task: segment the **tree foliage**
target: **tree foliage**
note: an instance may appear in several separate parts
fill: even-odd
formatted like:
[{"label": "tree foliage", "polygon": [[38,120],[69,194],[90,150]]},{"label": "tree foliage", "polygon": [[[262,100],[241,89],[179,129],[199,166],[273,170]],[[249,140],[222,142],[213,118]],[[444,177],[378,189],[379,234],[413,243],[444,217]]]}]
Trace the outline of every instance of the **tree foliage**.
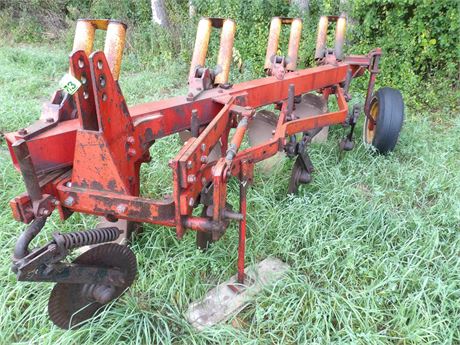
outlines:
[{"label": "tree foliage", "polygon": [[[126,20],[130,26],[130,36],[128,49],[135,49],[139,58],[147,63],[157,63],[171,59],[182,59],[186,66],[189,62],[193,46],[196,24],[201,16],[233,18],[238,24],[235,42],[235,52],[244,62],[245,77],[261,75],[270,21],[273,16],[303,16],[304,25],[299,55],[301,67],[313,65],[313,58],[317,24],[320,16],[346,13],[349,19],[347,32],[346,49],[349,53],[366,53],[375,47],[382,47],[384,55],[382,63],[384,81],[405,90],[413,90],[422,81],[434,77],[444,80],[447,85],[455,85],[458,81],[459,42],[460,22],[459,10],[455,0],[359,0],[351,1],[325,0],[309,1],[309,12],[301,12],[298,7],[285,0],[191,0],[197,14],[191,19],[189,15],[190,0],[165,0],[170,24],[169,30],[152,27],[150,0],[131,1],[127,0],[60,0],[53,2],[42,0],[32,0],[24,2],[7,0],[0,5],[0,30],[10,35],[17,41],[38,41],[49,38],[56,39],[56,33],[72,31],[74,21],[79,17],[106,17]],[[211,39],[209,62],[216,61],[213,52],[217,52],[218,34]],[[282,31],[281,47],[287,48],[288,29]]]}]

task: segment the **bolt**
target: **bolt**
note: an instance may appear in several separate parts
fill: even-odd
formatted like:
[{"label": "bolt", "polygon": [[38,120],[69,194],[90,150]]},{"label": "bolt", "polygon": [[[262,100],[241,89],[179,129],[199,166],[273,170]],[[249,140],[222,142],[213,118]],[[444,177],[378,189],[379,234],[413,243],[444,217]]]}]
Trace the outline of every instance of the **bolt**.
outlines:
[{"label": "bolt", "polygon": [[201,182],[204,186],[206,183],[207,182],[205,177],[202,177]]},{"label": "bolt", "polygon": [[186,167],[188,168],[186,169],[191,169],[193,166],[193,162],[192,161],[188,161]]},{"label": "bolt", "polygon": [[50,211],[46,209],[41,209],[40,212],[40,214],[44,216],[48,216],[50,213]]},{"label": "bolt", "polygon": [[64,185],[69,188],[72,187],[72,183],[70,182],[68,182]]},{"label": "bolt", "polygon": [[134,156],[136,155],[136,150],[132,148],[128,149],[128,155],[133,157]]},{"label": "bolt", "polygon": [[127,143],[131,144],[132,146],[135,142],[135,138],[132,136],[128,136],[127,139]]},{"label": "bolt", "polygon": [[117,212],[121,214],[125,213],[127,209],[127,205],[123,204],[119,204],[116,209]]},{"label": "bolt", "polygon": [[196,176],[194,175],[188,175],[187,178],[187,182],[192,183],[194,183],[196,180]]},{"label": "bolt", "polygon": [[190,207],[193,207],[195,202],[194,198],[192,196],[189,200],[189,203],[188,203]]},{"label": "bolt", "polygon": [[60,204],[59,200],[56,199],[54,200],[53,201],[54,206],[59,206]]},{"label": "bolt", "polygon": [[73,197],[69,196],[69,197],[65,199],[64,204],[67,207],[69,207],[73,205],[75,200],[74,199]]},{"label": "bolt", "polygon": [[201,144],[201,148],[202,152],[205,152],[206,148],[206,144],[202,143],[204,144]]},{"label": "bolt", "polygon": [[26,135],[28,133],[26,129],[24,128],[23,128],[19,130],[18,133],[20,135]]},{"label": "bolt", "polygon": [[207,163],[208,159],[209,158],[205,155],[201,156],[201,159],[200,159],[202,163]]}]

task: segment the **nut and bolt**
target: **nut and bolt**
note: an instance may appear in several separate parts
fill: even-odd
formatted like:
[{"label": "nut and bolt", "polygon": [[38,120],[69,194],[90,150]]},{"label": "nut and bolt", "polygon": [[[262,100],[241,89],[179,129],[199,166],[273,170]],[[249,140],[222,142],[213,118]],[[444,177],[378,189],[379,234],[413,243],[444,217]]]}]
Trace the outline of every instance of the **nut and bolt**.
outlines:
[{"label": "nut and bolt", "polygon": [[204,144],[201,144],[201,151],[204,152],[205,152],[206,148],[206,144],[202,143]]},{"label": "nut and bolt", "polygon": [[207,163],[208,159],[209,158],[205,155],[202,155],[200,159],[202,163]]},{"label": "nut and bolt", "polygon": [[60,204],[59,200],[56,199],[54,200],[53,201],[54,206],[59,206]]},{"label": "nut and bolt", "polygon": [[205,177],[202,177],[201,182],[204,186],[206,183],[207,182]]},{"label": "nut and bolt", "polygon": [[132,146],[135,142],[135,138],[132,136],[128,136],[127,139],[127,143],[131,144]]},{"label": "nut and bolt", "polygon": [[128,155],[132,157],[136,155],[136,153],[137,153],[135,149],[131,148],[129,149],[128,150]]},{"label": "nut and bolt", "polygon": [[65,186],[69,188],[72,187],[72,183],[70,181],[66,183]]},{"label": "nut and bolt", "polygon": [[40,212],[41,215],[46,216],[50,215],[50,211],[47,209],[41,209]]},{"label": "nut and bolt", "polygon": [[189,160],[186,165],[187,169],[191,169],[193,166],[193,162]]},{"label": "nut and bolt", "polygon": [[24,128],[23,128],[19,130],[18,133],[20,135],[25,135],[29,132]]},{"label": "nut and bolt", "polygon": [[69,207],[73,205],[75,201],[73,197],[70,196],[66,198],[64,202],[64,205],[67,207]]},{"label": "nut and bolt", "polygon": [[196,176],[194,175],[188,175],[187,178],[187,182],[190,183],[194,183],[196,180]]},{"label": "nut and bolt", "polygon": [[125,213],[127,210],[127,205],[123,204],[119,204],[116,209],[117,212],[121,214]]},{"label": "nut and bolt", "polygon": [[193,197],[192,196],[189,200],[188,206],[189,205],[191,207],[193,207],[195,203],[195,201]]}]

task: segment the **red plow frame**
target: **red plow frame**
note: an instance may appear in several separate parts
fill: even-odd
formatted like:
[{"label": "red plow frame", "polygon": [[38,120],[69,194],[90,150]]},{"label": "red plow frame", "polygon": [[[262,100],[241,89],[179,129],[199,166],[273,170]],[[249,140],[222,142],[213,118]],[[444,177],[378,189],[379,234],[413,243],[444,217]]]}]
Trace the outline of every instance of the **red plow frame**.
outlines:
[{"label": "red plow frame", "polygon": [[[343,56],[345,19],[341,17],[323,17],[320,21],[316,55],[318,66],[296,71],[297,53],[301,27],[299,20],[273,18],[267,54],[267,77],[232,85],[227,83],[235,27],[232,20],[204,19],[200,22],[189,79],[190,92],[185,96],[128,107],[117,82],[121,62],[126,26],[120,22],[83,20],[79,22],[73,52],[70,56],[70,73],[83,84],[73,95],[59,90],[44,110],[40,120],[28,127],[5,135],[15,165],[22,173],[28,191],[12,199],[11,206],[16,220],[33,225],[42,220],[33,235],[21,236],[14,252],[19,280],[53,281],[62,282],[57,275],[31,274],[30,262],[41,259],[28,250],[29,243],[42,228],[47,217],[56,209],[64,221],[74,212],[103,216],[110,221],[124,219],[133,222],[158,224],[174,228],[178,238],[182,238],[187,229],[205,233],[215,241],[222,236],[231,220],[239,222],[238,282],[243,283],[246,227],[246,190],[252,181],[255,164],[287,149],[296,134],[302,133],[305,140],[309,131],[335,124],[349,124],[348,91],[351,80],[369,70],[370,78],[364,110],[367,117],[381,50],[377,49],[366,56]],[[173,194],[156,200],[140,196],[140,165],[150,160],[149,150],[155,140],[188,130],[192,134],[169,164],[173,173]],[[243,139],[257,109],[272,104],[279,110],[276,127],[270,140],[260,145],[240,150]],[[338,110],[300,119],[293,117],[297,96],[317,91],[326,102],[331,96],[336,98]],[[204,68],[204,64],[211,27],[223,28],[217,69]],[[290,55],[286,59],[275,55],[280,25],[291,24]],[[227,208],[227,183],[232,176],[240,180],[240,203],[238,212]],[[95,29],[107,30],[105,52],[91,52]],[[326,34],[329,21],[337,21],[335,49],[326,49]],[[191,213],[205,198],[203,191],[207,191],[208,212],[199,217]],[[221,157],[214,161],[208,158],[218,143]]]}]

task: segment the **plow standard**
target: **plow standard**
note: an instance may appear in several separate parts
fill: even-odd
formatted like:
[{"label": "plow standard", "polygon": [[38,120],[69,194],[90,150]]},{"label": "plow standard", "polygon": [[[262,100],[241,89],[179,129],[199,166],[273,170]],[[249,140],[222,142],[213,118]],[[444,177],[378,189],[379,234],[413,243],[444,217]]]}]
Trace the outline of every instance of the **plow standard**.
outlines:
[{"label": "plow standard", "polygon": [[[338,146],[344,152],[354,147],[353,135],[359,114],[364,113],[364,141],[381,153],[387,153],[395,147],[403,120],[404,106],[400,92],[386,87],[373,92],[381,52],[378,48],[365,55],[344,56],[345,17],[325,16],[320,19],[315,53],[316,67],[298,70],[297,63],[302,24],[300,19],[274,17],[271,22],[265,64],[266,77],[233,85],[228,83],[236,25],[231,19],[203,18],[199,23],[188,81],[190,90],[185,96],[128,107],[118,83],[126,31],[125,23],[111,20],[78,20],[69,71],[64,87],[54,94],[50,103],[45,105],[40,119],[26,128],[5,135],[14,165],[21,172],[27,191],[9,202],[15,219],[29,225],[19,237],[14,249],[13,268],[19,281],[55,282],[49,301],[50,319],[61,328],[77,327],[93,316],[101,307],[121,295],[133,282],[137,271],[135,254],[126,246],[115,242],[128,237],[141,222],[173,227],[180,240],[188,230],[196,231],[197,245],[203,249],[223,236],[231,222],[239,223],[239,238],[236,282],[228,287],[237,295],[249,279],[245,273],[246,195],[257,163],[282,154],[295,159],[288,192],[295,193],[301,184],[309,182],[314,168],[307,151],[310,141],[328,125],[344,125],[350,130]],[[157,140],[178,133],[185,143],[169,163],[173,176],[173,193],[158,199],[142,198],[139,174],[141,164],[150,162],[150,149]],[[54,233],[51,241],[40,248],[30,249],[30,243],[44,227],[48,218],[55,210],[64,221],[75,212],[100,216],[103,220],[99,228],[68,233]],[[370,76],[364,105],[348,108],[350,82],[366,72]],[[221,30],[217,65],[213,68],[205,66],[208,46],[213,27]],[[234,208],[227,202],[227,184],[232,177],[239,180],[239,208]],[[280,33],[283,25],[290,28],[289,44],[286,56],[277,55]],[[107,30],[104,51],[93,51],[94,36],[97,29]],[[336,23],[334,48],[328,48],[326,42],[331,23]],[[91,247],[70,263],[66,258],[72,250],[84,246]],[[328,101],[336,99],[336,110],[328,111]],[[245,136],[251,147],[240,149]],[[194,210],[198,208],[202,211],[199,217]]]}]

